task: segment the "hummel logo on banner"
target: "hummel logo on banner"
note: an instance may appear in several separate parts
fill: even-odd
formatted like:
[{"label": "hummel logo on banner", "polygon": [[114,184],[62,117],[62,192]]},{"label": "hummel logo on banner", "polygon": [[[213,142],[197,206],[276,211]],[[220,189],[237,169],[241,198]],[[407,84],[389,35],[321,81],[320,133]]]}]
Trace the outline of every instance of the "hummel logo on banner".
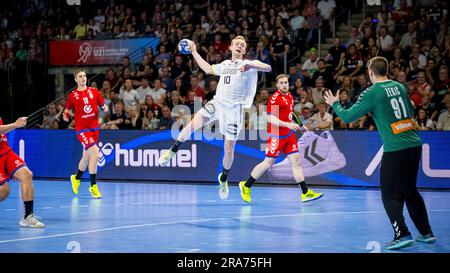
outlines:
[{"label": "hummel logo on banner", "polygon": [[[325,160],[324,158],[323,158],[319,155],[315,153],[316,149],[317,141],[318,139],[316,138],[312,143],[312,145],[307,146],[305,150],[304,157],[307,160],[313,165],[315,165]],[[310,146],[311,148],[311,153],[309,153],[310,151]],[[319,162],[317,162],[313,159],[315,159]]]}]

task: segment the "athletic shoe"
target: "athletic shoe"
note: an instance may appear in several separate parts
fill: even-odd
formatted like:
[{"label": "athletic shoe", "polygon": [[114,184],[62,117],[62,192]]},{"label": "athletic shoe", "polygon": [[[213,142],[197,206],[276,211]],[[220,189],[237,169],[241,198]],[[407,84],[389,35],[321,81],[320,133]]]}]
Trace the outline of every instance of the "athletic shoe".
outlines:
[{"label": "athletic shoe", "polygon": [[[311,177],[340,169],[346,166],[346,158],[339,150],[334,139],[329,131],[325,131],[318,135],[313,132],[309,131],[304,133],[298,141],[301,164],[305,177]],[[293,176],[292,165],[289,159],[285,158],[282,162],[274,165],[268,170],[268,175],[272,182],[273,181],[282,182],[282,181],[291,183],[295,180]]]},{"label": "athletic shoe", "polygon": [[303,194],[302,192],[301,198],[302,202],[308,202],[319,199],[320,198],[323,196],[323,193],[317,193],[310,189],[308,189],[307,193]]},{"label": "athletic shoe", "polygon": [[169,149],[162,154],[159,159],[159,165],[162,167],[167,166],[170,161],[175,155],[176,153],[172,151]]},{"label": "athletic shoe", "polygon": [[33,214],[31,214],[26,217],[27,218],[22,218],[19,224],[20,224],[20,227],[27,228],[43,228],[46,226]]},{"label": "athletic shoe", "polygon": [[227,199],[229,194],[228,181],[222,182],[221,179],[222,173],[220,173],[217,178],[219,183],[219,195],[222,200]]},{"label": "athletic shoe", "polygon": [[102,196],[98,188],[98,185],[96,184],[92,185],[94,186],[89,187],[89,190],[92,196],[92,197],[97,198],[101,198]]},{"label": "athletic shoe", "polygon": [[78,189],[80,185],[81,179],[76,179],[76,175],[71,175],[70,177],[72,188],[74,194],[78,194]]},{"label": "athletic shoe", "polygon": [[435,242],[436,240],[435,235],[434,237],[433,233],[429,233],[425,235],[419,235],[415,240],[419,242],[428,243],[430,244]]},{"label": "athletic shoe", "polygon": [[242,181],[239,183],[240,193],[242,198],[245,202],[250,203],[251,201],[251,188],[245,186],[246,181]]},{"label": "athletic shoe", "polygon": [[411,235],[407,235],[398,239],[394,239],[393,241],[389,243],[384,246],[384,249],[389,250],[393,250],[400,249],[406,247],[411,246],[414,241]]}]

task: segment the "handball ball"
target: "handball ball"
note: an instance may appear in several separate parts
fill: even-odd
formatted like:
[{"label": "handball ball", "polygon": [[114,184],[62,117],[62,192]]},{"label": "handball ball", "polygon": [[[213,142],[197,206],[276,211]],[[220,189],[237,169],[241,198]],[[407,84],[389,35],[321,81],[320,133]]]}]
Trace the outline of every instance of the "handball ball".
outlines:
[{"label": "handball ball", "polygon": [[187,39],[183,39],[179,42],[178,47],[178,49],[180,53],[187,55],[187,54],[191,54],[191,51],[189,49],[189,43],[191,42],[193,42]]}]

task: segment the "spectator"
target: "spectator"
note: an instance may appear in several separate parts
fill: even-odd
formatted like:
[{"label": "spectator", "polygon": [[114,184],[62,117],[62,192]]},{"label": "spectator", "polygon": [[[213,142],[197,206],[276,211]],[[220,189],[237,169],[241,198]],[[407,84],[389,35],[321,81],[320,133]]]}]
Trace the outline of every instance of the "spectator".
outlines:
[{"label": "spectator", "polygon": [[52,103],[47,106],[47,113],[44,115],[43,122],[41,126],[41,128],[46,129],[58,129],[58,123],[56,119],[57,111],[56,105],[53,103]]},{"label": "spectator", "polygon": [[167,95],[167,91],[161,87],[161,81],[158,79],[157,78],[154,82],[154,86],[153,87],[150,91],[150,94],[155,102],[161,107],[166,104]]},{"label": "spectator", "polygon": [[171,76],[174,81],[178,80],[176,79],[181,79],[182,81],[183,86],[187,86],[186,85],[191,73],[191,71],[188,66],[184,63],[183,57],[180,55],[176,55],[175,60],[175,64],[172,66],[171,71]]},{"label": "spectator", "polygon": [[204,103],[206,103],[214,98],[214,96],[215,96],[218,83],[218,81],[214,78],[209,81],[209,87],[210,88],[206,89],[206,93]]},{"label": "spectator", "polygon": [[434,130],[434,126],[433,122],[429,117],[424,109],[420,108],[418,112],[418,114],[415,118],[415,125],[417,130],[423,131]]},{"label": "spectator", "polygon": [[387,27],[383,26],[382,25],[380,32],[380,36],[377,41],[378,46],[381,48],[382,56],[386,57],[386,58],[390,59],[394,48],[394,41],[392,37],[389,33]]},{"label": "spectator", "polygon": [[[294,109],[295,112],[298,113],[302,113],[303,108],[307,108],[310,110],[310,114],[314,106],[309,100],[309,94],[306,92],[302,92],[300,95],[300,97],[299,102],[295,104]],[[303,124],[307,124],[305,123],[302,121]]]},{"label": "spectator", "polygon": [[146,112],[146,116],[143,120],[143,125],[142,123],[143,128],[141,129],[146,130],[156,130],[158,129],[159,119],[156,118],[153,111],[151,110],[147,110]]},{"label": "spectator", "polygon": [[144,104],[145,102],[145,98],[152,93],[152,89],[150,88],[149,83],[147,78],[143,78],[140,85],[136,90],[136,91],[138,94],[139,100],[139,104]]},{"label": "spectator", "polygon": [[329,49],[328,53],[326,57],[326,61],[330,64],[336,69],[341,65],[344,60],[347,51],[346,47],[341,44],[341,39],[338,35],[335,38],[335,45]]},{"label": "spectator", "polygon": [[136,107],[133,107],[129,109],[129,118],[125,119],[125,128],[128,129],[137,130],[141,130],[143,126],[143,122],[138,113],[138,111]]},{"label": "spectator", "polygon": [[299,115],[299,119],[302,124],[306,126],[309,130],[312,130],[312,127],[309,125],[308,124],[312,117],[311,108],[307,107],[302,107],[301,110],[301,115]]},{"label": "spectator", "polygon": [[248,129],[251,130],[266,130],[267,128],[267,114],[266,110],[267,106],[260,103],[256,105],[256,109],[251,113],[249,120],[249,125]]},{"label": "spectator", "polygon": [[114,106],[114,112],[115,113],[110,116],[109,121],[104,124],[102,124],[100,128],[103,129],[111,129],[115,130],[120,129],[124,129],[126,128],[125,121],[127,118],[125,114],[124,107],[123,103],[119,101],[120,102],[115,103]]},{"label": "spectator", "polygon": [[153,96],[148,95],[145,99],[145,103],[143,106],[143,108],[146,108],[148,112],[149,110],[153,111],[156,118],[160,119],[162,114],[161,107],[157,104],[154,101],[152,97]]},{"label": "spectator", "polygon": [[278,28],[276,33],[276,37],[273,41],[270,47],[271,56],[274,61],[275,69],[276,73],[281,73],[283,70],[284,58],[284,54],[288,54],[288,53],[290,49],[290,44],[289,40],[286,36],[281,28]]},{"label": "spectator", "polygon": [[292,87],[290,91],[292,96],[293,96],[294,102],[295,103],[297,103],[299,100],[301,94],[307,92],[304,86],[303,87],[303,82],[301,78],[298,78],[295,82],[293,87]]},{"label": "spectator", "polygon": [[331,114],[326,111],[327,107],[326,103],[324,102],[320,102],[315,106],[318,108],[319,112],[313,115],[311,119],[308,121],[307,126],[312,130],[333,130],[333,118]]},{"label": "spectator", "polygon": [[133,87],[131,79],[127,79],[124,83],[120,90],[119,97],[123,102],[124,103],[125,111],[127,111],[128,112],[130,108],[135,106],[138,105],[139,101],[139,96],[137,92]]},{"label": "spectator", "polygon": [[[353,104],[350,100],[349,94],[347,90],[344,89],[340,91],[339,96],[339,102],[341,106],[345,109],[349,109]],[[334,113],[333,114],[334,124],[334,128],[344,129],[349,128],[353,128],[353,123],[347,124],[339,117]]]},{"label": "spectator", "polygon": [[360,71],[363,66],[363,62],[360,56],[357,51],[356,46],[353,44],[348,46],[348,52],[341,67],[337,73],[335,74],[333,78],[335,79],[337,83],[342,82],[345,75],[346,76],[353,77],[359,75]]},{"label": "spectator", "polygon": [[414,81],[418,79],[417,78],[419,72],[423,72],[424,70],[419,68],[419,60],[416,58],[412,58],[410,62],[410,67],[411,67],[407,75],[406,80],[408,82]]},{"label": "spectator", "polygon": [[117,77],[115,72],[113,68],[108,68],[106,72],[106,77],[105,81],[108,81],[110,85],[112,91],[119,91],[120,86],[121,82],[119,77]]},{"label": "spectator", "polygon": [[304,7],[303,13],[302,15],[306,18],[315,15],[317,11],[317,2],[314,0],[307,0],[307,2]]},{"label": "spectator", "polygon": [[[323,19],[318,9],[315,14],[311,16],[307,17],[304,29],[308,29],[308,33],[306,39],[306,43],[307,47],[315,46],[319,43],[318,39],[318,35],[319,29],[323,28],[322,27]],[[325,34],[321,37],[324,38]]]},{"label": "spectator", "polygon": [[83,17],[80,17],[79,20],[79,24],[75,26],[75,27],[72,32],[72,36],[76,39],[83,39],[86,35],[88,30],[88,26],[85,22]]},{"label": "spectator", "polygon": [[171,60],[171,54],[166,51],[166,47],[163,45],[162,44],[159,48],[159,53],[156,57],[155,59],[157,66],[158,67],[162,66],[162,63],[166,60]]},{"label": "spectator", "polygon": [[326,21],[324,25],[326,27],[324,31],[324,33],[330,33],[333,28],[336,5],[336,4],[334,0],[322,0],[318,2],[318,6],[317,6],[324,21]]},{"label": "spectator", "polygon": [[407,49],[412,47],[412,40],[416,38],[416,33],[415,26],[413,22],[408,23],[407,29],[409,31],[403,35],[402,37],[399,45],[402,50],[407,50]]},{"label": "spectator", "polygon": [[314,86],[317,79],[317,78],[321,77],[324,81],[324,86],[330,89],[333,88],[333,71],[332,67],[330,67],[326,66],[326,63],[324,59],[319,59],[317,63],[318,66],[318,70],[314,72],[313,76],[311,80],[314,84]]},{"label": "spectator", "polygon": [[57,108],[58,112],[55,118],[58,124],[58,126],[57,128],[61,130],[62,129],[66,129],[69,127],[70,121],[67,121],[66,123],[62,117],[62,115],[64,111],[66,103],[66,99],[63,97],[59,102],[57,105]]},{"label": "spectator", "polygon": [[444,100],[450,89],[450,79],[448,75],[448,69],[446,66],[442,66],[439,70],[439,78],[436,82],[430,97],[435,106],[436,109],[439,113],[444,107]]},{"label": "spectator", "polygon": [[310,51],[310,53],[307,60],[305,62],[302,67],[302,72],[304,76],[310,79],[312,78],[313,74],[317,71],[318,67],[317,64],[318,60],[317,55],[317,49],[313,48],[311,48]]},{"label": "spectator", "polygon": [[320,78],[320,77],[316,79],[315,87],[311,88],[310,86],[309,89],[309,97],[312,98],[312,101],[314,105],[316,105],[322,102],[324,102],[324,98],[323,96],[325,92],[330,90],[324,87],[324,82],[323,78]]},{"label": "spectator", "polygon": [[190,86],[191,87],[190,90],[193,91],[194,91],[196,97],[201,97],[202,101],[204,100],[205,96],[205,90],[198,85],[198,77],[194,75],[192,77],[191,75]]},{"label": "spectator", "polygon": [[[351,96],[350,95],[350,99],[353,104],[356,103],[357,99],[358,99],[360,94],[366,89],[368,88],[370,83],[369,82],[366,75],[364,74],[360,74],[357,79],[356,86],[355,84],[354,90]],[[404,78],[406,78],[404,72],[402,72],[404,76]]]},{"label": "spectator", "polygon": [[[427,63],[427,59],[421,52],[421,47],[419,43],[415,43],[413,46],[413,49],[411,54],[410,57],[411,61],[413,59],[417,59],[419,63],[418,62],[418,67],[419,69],[423,69],[426,65]],[[412,69],[412,64],[411,67]]]},{"label": "spectator", "polygon": [[170,77],[170,73],[169,68],[165,67],[164,66],[161,70],[161,75],[160,79],[162,87],[162,88],[166,89],[167,92],[171,92],[174,88],[174,84],[172,78]]},{"label": "spectator", "polygon": [[447,111],[444,112],[440,114],[438,119],[437,126],[436,126],[438,131],[439,130],[450,131],[450,99],[445,102],[445,107]]},{"label": "spectator", "polygon": [[294,83],[299,79],[303,80],[303,76],[299,70],[297,68],[296,64],[292,63],[289,67],[289,76],[288,74],[289,82],[289,86],[290,88],[294,88]]},{"label": "spectator", "polygon": [[348,45],[357,43],[356,42],[356,39],[360,39],[363,37],[360,34],[360,33],[357,26],[353,25],[351,28],[350,36],[349,39],[346,44]]},{"label": "spectator", "polygon": [[161,118],[158,126],[159,130],[167,130],[171,129],[173,124],[174,124],[175,120],[171,115],[171,111],[169,107],[165,106],[163,107],[162,108],[162,118]]}]

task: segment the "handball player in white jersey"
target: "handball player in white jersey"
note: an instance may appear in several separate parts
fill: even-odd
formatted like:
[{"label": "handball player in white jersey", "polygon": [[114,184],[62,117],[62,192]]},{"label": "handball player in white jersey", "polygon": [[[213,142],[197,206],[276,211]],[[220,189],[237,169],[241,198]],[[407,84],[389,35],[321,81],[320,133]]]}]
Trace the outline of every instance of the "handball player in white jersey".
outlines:
[{"label": "handball player in white jersey", "polygon": [[195,115],[191,121],[179,134],[176,141],[167,152],[163,153],[159,159],[159,164],[165,167],[178,150],[180,145],[190,138],[191,134],[205,125],[218,120],[220,133],[225,136],[224,145],[223,170],[218,176],[219,186],[219,195],[221,199],[226,199],[229,193],[227,178],[233,162],[235,144],[243,124],[244,114],[244,109],[251,107],[256,93],[258,77],[257,71],[267,72],[271,72],[271,66],[256,60],[244,60],[243,58],[246,52],[247,44],[243,36],[237,36],[231,42],[229,48],[231,52],[231,59],[226,60],[219,64],[211,65],[204,60],[197,51],[195,43],[190,42],[189,47],[195,60],[200,68],[206,73],[216,75],[220,77],[215,96],[199,111]]}]

